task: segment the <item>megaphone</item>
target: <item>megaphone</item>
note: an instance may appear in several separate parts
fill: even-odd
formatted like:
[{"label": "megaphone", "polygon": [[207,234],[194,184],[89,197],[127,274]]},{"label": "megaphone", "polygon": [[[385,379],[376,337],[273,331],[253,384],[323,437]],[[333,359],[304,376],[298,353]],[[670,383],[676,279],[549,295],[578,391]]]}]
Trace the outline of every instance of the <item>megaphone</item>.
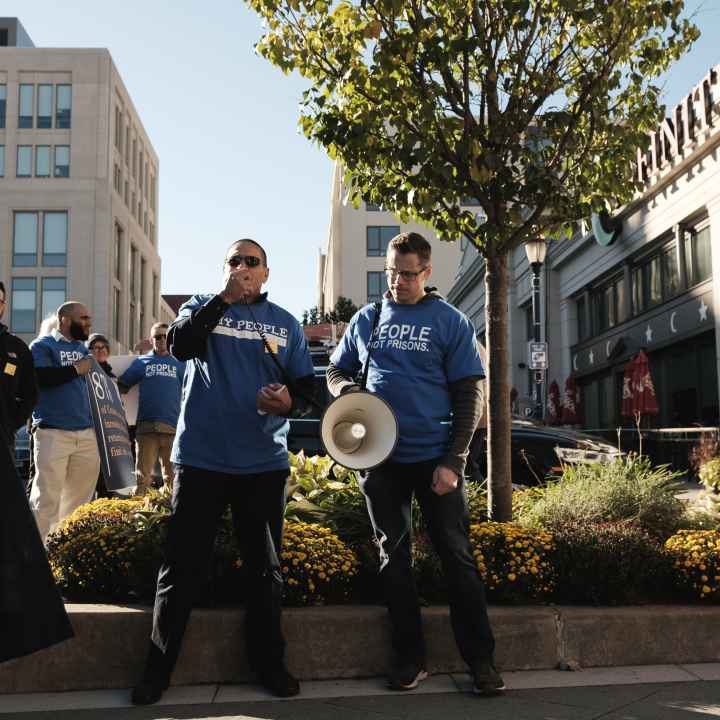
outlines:
[{"label": "megaphone", "polygon": [[338,396],[327,407],[322,417],[320,429],[321,439],[328,455],[338,464],[353,470],[368,470],[376,467],[386,461],[394,451],[398,438],[398,425],[396,417],[391,407],[384,399],[367,391],[361,390]]}]

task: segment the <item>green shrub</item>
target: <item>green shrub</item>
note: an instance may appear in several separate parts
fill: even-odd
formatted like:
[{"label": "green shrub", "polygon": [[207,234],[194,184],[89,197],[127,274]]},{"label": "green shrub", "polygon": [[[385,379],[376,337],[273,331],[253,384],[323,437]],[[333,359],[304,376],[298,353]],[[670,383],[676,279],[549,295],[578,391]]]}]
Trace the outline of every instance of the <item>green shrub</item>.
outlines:
[{"label": "green shrub", "polygon": [[646,532],[638,526],[627,522],[595,523],[576,522],[557,528],[554,533],[555,544],[552,559],[556,574],[556,590],[554,598],[558,604],[620,605],[667,599],[672,585],[670,565],[660,545]]},{"label": "green shrub", "polygon": [[720,490],[720,457],[715,457],[705,462],[700,466],[698,474],[701,481],[708,491],[716,493]]},{"label": "green shrub", "polygon": [[720,533],[716,530],[683,530],[665,541],[665,549],[673,564],[675,584],[689,599],[698,599],[716,602],[720,601]]},{"label": "green shrub", "polygon": [[594,523],[630,521],[656,539],[663,540],[673,534],[679,526],[684,512],[684,503],[675,497],[680,473],[674,473],[665,466],[653,467],[648,458],[631,455],[607,464],[595,463],[564,466],[562,475],[556,480],[526,496],[517,506],[517,519],[522,525],[543,527],[553,530],[584,523]]}]

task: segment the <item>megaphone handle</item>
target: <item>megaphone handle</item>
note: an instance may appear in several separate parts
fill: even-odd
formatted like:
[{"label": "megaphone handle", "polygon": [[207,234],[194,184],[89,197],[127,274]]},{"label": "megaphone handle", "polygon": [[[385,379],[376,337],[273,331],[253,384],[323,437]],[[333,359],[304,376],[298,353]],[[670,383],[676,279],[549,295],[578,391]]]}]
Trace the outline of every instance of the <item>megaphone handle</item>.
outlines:
[{"label": "megaphone handle", "polygon": [[374,317],[370,335],[368,340],[367,349],[367,353],[363,369],[360,386],[361,390],[365,390],[366,388],[372,344],[373,337],[377,328],[379,321],[381,309],[381,302],[374,302]]}]

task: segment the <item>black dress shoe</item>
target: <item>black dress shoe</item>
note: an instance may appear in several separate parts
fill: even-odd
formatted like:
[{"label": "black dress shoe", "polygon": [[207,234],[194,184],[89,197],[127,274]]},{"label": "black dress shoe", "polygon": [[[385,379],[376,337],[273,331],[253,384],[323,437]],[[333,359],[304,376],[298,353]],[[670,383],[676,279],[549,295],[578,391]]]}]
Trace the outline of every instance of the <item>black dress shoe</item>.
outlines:
[{"label": "black dress shoe", "polygon": [[154,704],[159,701],[163,693],[168,687],[168,683],[162,683],[154,681],[143,680],[132,690],[131,701],[133,705],[149,705]]},{"label": "black dress shoe", "polygon": [[283,664],[264,669],[258,672],[258,678],[261,685],[274,695],[278,697],[291,697],[300,694],[300,688],[298,680],[289,673]]}]

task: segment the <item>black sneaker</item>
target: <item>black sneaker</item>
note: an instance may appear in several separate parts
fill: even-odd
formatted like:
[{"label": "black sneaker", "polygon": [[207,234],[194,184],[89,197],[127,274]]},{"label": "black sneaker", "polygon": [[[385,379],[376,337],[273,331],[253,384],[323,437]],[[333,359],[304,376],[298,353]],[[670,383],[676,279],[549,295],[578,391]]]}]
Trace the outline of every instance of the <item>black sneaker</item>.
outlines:
[{"label": "black sneaker", "polygon": [[411,690],[417,687],[419,683],[428,677],[428,673],[421,664],[415,662],[411,663],[403,663],[394,668],[389,677],[389,685],[390,689],[401,691]]},{"label": "black sneaker", "polygon": [[258,678],[261,685],[274,695],[278,697],[291,697],[300,694],[300,686],[298,680],[290,674],[283,664],[281,664],[263,670],[258,672]]},{"label": "black sneaker", "polygon": [[477,661],[470,670],[473,681],[473,692],[478,695],[489,696],[500,694],[504,691],[505,687],[504,681],[491,662],[487,661]]},{"label": "black sneaker", "polygon": [[133,705],[149,705],[154,704],[159,701],[163,693],[168,688],[169,684],[157,681],[143,680],[132,690],[131,701]]}]

